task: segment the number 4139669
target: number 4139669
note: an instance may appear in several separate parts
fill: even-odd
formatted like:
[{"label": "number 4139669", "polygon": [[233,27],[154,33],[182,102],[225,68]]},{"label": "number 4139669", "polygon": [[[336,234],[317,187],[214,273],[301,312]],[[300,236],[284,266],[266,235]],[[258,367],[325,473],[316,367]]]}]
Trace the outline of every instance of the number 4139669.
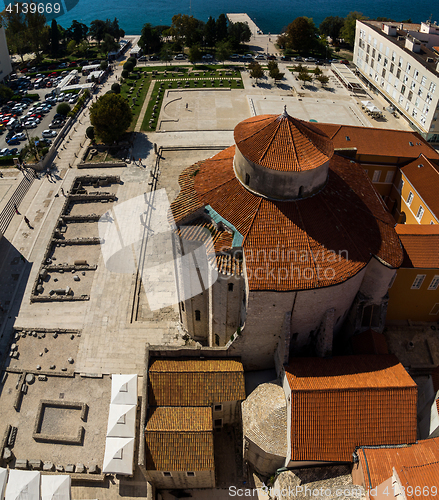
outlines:
[{"label": "number 4139669", "polygon": [[46,3],[48,4],[40,3],[17,3],[15,4],[8,4],[5,10],[10,13],[14,13],[13,12],[26,14],[29,12],[33,14],[36,13],[45,14],[45,13],[49,14],[53,13],[58,14],[61,12],[61,3]]}]

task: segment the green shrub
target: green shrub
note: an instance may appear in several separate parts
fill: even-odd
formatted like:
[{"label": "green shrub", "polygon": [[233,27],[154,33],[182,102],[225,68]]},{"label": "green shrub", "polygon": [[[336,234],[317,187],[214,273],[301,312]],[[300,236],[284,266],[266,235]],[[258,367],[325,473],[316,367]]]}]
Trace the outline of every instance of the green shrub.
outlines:
[{"label": "green shrub", "polygon": [[115,83],[112,84],[111,89],[113,92],[119,94],[121,90],[121,88],[119,84],[115,82]]},{"label": "green shrub", "polygon": [[134,68],[134,64],[130,61],[129,60],[123,64],[123,70],[127,70],[128,72],[132,72]]},{"label": "green shrub", "polygon": [[137,58],[133,57],[129,57],[127,60],[127,62],[131,62],[133,65],[134,68],[137,64]]},{"label": "green shrub", "polygon": [[94,128],[93,126],[88,126],[86,130],[86,135],[89,139],[94,140],[95,137]]},{"label": "green shrub", "polygon": [[71,107],[68,103],[64,102],[63,102],[59,104],[56,109],[57,113],[61,114],[62,115],[67,116],[70,111],[71,111]]},{"label": "green shrub", "polygon": [[130,73],[129,72],[129,71],[124,69],[121,74],[122,76],[122,78],[126,79],[128,78]]}]

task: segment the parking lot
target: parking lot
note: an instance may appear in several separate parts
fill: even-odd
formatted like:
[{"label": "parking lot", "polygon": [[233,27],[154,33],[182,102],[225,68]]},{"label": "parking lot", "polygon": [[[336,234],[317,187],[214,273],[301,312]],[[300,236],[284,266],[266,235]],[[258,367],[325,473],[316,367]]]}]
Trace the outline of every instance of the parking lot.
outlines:
[{"label": "parking lot", "polygon": [[[28,143],[28,138],[45,138],[50,141],[57,135],[64,122],[61,116],[57,116],[56,106],[62,102],[68,102],[72,108],[77,99],[77,94],[64,93],[54,96],[56,85],[65,77],[60,75],[57,80],[54,76],[43,75],[32,78],[21,75],[15,80],[18,90],[26,91],[30,94],[39,94],[39,101],[34,101],[25,96],[20,101],[10,101],[2,106],[0,110],[0,122],[2,123],[0,139],[0,156],[7,156],[11,154],[18,154]],[[85,82],[85,77],[80,76],[79,83]],[[39,88],[35,88],[35,82],[40,80]],[[51,131],[43,134],[47,130]]]}]

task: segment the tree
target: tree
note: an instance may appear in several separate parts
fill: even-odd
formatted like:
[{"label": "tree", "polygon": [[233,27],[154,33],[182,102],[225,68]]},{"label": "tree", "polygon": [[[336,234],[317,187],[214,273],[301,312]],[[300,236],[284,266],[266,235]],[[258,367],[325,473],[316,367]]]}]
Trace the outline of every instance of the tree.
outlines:
[{"label": "tree", "polygon": [[314,71],[314,77],[315,79],[319,76],[323,74],[322,70],[318,67],[316,67]]},{"label": "tree", "polygon": [[344,25],[344,19],[339,16],[328,16],[320,23],[319,30],[322,35],[329,36],[334,41],[339,38],[340,32]]},{"label": "tree", "polygon": [[216,37],[218,42],[220,42],[227,38],[228,33],[227,28],[227,18],[224,14],[220,14],[216,22]]},{"label": "tree", "polygon": [[76,40],[70,40],[67,45],[67,51],[69,54],[73,54],[73,52],[75,52],[77,45],[75,41]]},{"label": "tree", "polygon": [[320,75],[316,77],[316,81],[317,80],[321,83],[322,87],[326,87],[329,81],[329,77],[325,75]]},{"label": "tree", "polygon": [[355,39],[356,21],[358,19],[367,19],[362,13],[353,11],[349,13],[345,18],[344,25],[339,35],[348,43],[353,47]]},{"label": "tree", "polygon": [[101,61],[100,65],[100,69],[103,71],[105,71],[108,67],[108,61],[106,60],[102,61]]},{"label": "tree", "polygon": [[120,94],[121,89],[120,85],[116,82],[112,84],[111,89],[114,93],[119,94]]},{"label": "tree", "polygon": [[124,30],[119,27],[118,19],[115,17],[113,21],[110,24],[108,20],[107,19],[107,23],[109,23],[109,25],[108,32],[114,37],[117,42],[119,42],[120,38],[125,36],[125,34]]},{"label": "tree", "polygon": [[202,42],[204,27],[204,23],[203,23],[192,16],[177,14],[172,17],[172,23],[170,29],[170,33],[174,40],[183,45],[190,47],[195,44]]},{"label": "tree", "polygon": [[288,25],[285,36],[285,46],[301,54],[308,53],[315,48],[317,41],[317,30],[312,19],[305,17],[298,17],[293,22]]},{"label": "tree", "polygon": [[51,23],[51,30],[50,37],[51,51],[53,56],[57,56],[59,49],[59,41],[60,35],[58,27],[58,25],[55,19],[53,19]]},{"label": "tree", "polygon": [[46,24],[46,19],[44,15],[37,12],[33,13],[28,9],[26,16],[26,35],[29,41],[30,48],[35,54],[37,62],[40,62],[42,58],[42,53],[43,48],[47,47],[49,42],[49,28]]},{"label": "tree", "polygon": [[263,77],[264,73],[261,65],[257,62],[252,62],[249,66],[250,72],[250,76],[257,81],[259,79]]},{"label": "tree", "polygon": [[0,101],[3,102],[10,100],[14,94],[14,91],[9,87],[3,84],[0,84]]},{"label": "tree", "polygon": [[216,24],[214,18],[210,15],[206,24],[205,23],[204,32],[204,39],[205,45],[209,47],[213,47],[215,45],[216,39]]},{"label": "tree", "polygon": [[284,73],[281,73],[278,67],[278,65],[276,61],[269,61],[268,64],[269,76],[275,80],[280,80],[284,77]]},{"label": "tree", "polygon": [[170,48],[169,44],[165,44],[162,48],[160,52],[160,59],[166,62],[166,66],[168,62],[172,60],[172,51]]},{"label": "tree", "polygon": [[235,50],[239,48],[240,44],[250,41],[251,36],[251,32],[249,28],[247,23],[238,22],[234,23],[230,23],[228,27],[228,39]]},{"label": "tree", "polygon": [[62,115],[67,116],[71,109],[71,107],[68,103],[64,102],[58,105],[56,109],[56,112]]},{"label": "tree", "polygon": [[196,62],[201,60],[201,54],[202,54],[199,46],[198,45],[194,45],[190,48],[189,55],[189,59],[192,64],[195,64]]},{"label": "tree", "polygon": [[138,42],[138,44],[144,52],[148,54],[152,53],[159,52],[162,46],[161,33],[149,23],[146,23],[142,29],[141,36]]},{"label": "tree", "polygon": [[126,79],[127,78],[129,77],[130,72],[127,70],[123,70],[121,74],[122,78]]},{"label": "tree", "polygon": [[232,48],[229,42],[227,41],[221,41],[223,42],[218,42],[216,48],[216,52],[215,54],[218,61],[222,61],[224,65],[224,61],[229,58],[232,53]]},{"label": "tree", "polygon": [[73,19],[71,27],[66,30],[66,35],[68,39],[73,39],[78,44],[83,40],[86,38],[88,32],[88,28],[86,25],[75,20],[74,21]]},{"label": "tree", "polygon": [[10,52],[18,54],[24,62],[24,56],[29,50],[29,41],[27,35],[27,23],[25,15],[23,14],[24,8],[22,3],[18,3],[9,11],[4,10],[0,15],[2,25],[5,29],[6,36]]},{"label": "tree", "polygon": [[99,98],[90,108],[90,120],[95,129],[96,134],[106,143],[112,142],[118,140],[125,132],[131,124],[132,116],[132,112],[127,100],[122,95],[113,93],[106,94]]},{"label": "tree", "polygon": [[127,70],[128,72],[132,72],[134,68],[134,64],[130,61],[126,61],[123,66],[123,70]]},{"label": "tree", "polygon": [[100,20],[95,20],[90,23],[89,34],[92,38],[98,42],[98,46],[100,47],[100,44],[103,39],[106,32],[106,24],[104,21]]},{"label": "tree", "polygon": [[119,44],[115,41],[114,37],[108,33],[107,32],[104,36],[103,42],[102,43],[102,47],[103,51],[107,54],[110,52],[115,51],[119,48]]},{"label": "tree", "polygon": [[86,130],[86,135],[90,140],[94,141],[95,137],[94,127],[92,126],[88,126]]},{"label": "tree", "polygon": [[86,55],[88,51],[89,47],[89,43],[87,40],[83,40],[77,47],[77,53],[81,55]]},{"label": "tree", "polygon": [[303,82],[303,85],[312,81],[312,77],[309,73],[308,70],[305,71],[306,68],[298,74],[298,79]]}]

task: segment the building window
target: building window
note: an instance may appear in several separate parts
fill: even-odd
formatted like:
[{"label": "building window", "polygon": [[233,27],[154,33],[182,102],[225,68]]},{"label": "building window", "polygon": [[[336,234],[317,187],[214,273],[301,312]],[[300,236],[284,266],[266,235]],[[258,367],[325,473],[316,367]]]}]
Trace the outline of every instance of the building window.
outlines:
[{"label": "building window", "polygon": [[428,288],[428,290],[436,290],[438,288],[439,284],[439,275],[435,275],[430,284]]},{"label": "building window", "polygon": [[415,80],[417,80],[419,75],[419,71],[415,69],[414,72],[414,76]]},{"label": "building window", "polygon": [[390,72],[393,73],[394,69],[394,65],[395,64],[391,63],[390,68]]},{"label": "building window", "polygon": [[367,306],[363,308],[362,317],[362,327],[379,327],[380,323],[381,313],[381,307],[378,305],[372,305]]},{"label": "building window", "polygon": [[233,292],[234,286],[234,284],[233,283],[229,283],[228,286],[228,290],[229,292]]},{"label": "building window", "polygon": [[196,321],[200,321],[201,319],[201,315],[200,310],[195,310],[195,319]]},{"label": "building window", "polygon": [[372,181],[375,182],[379,182],[381,175],[381,170],[375,170],[373,174],[373,176]]},{"label": "building window", "polygon": [[218,334],[215,334],[215,345],[219,346],[220,344],[220,339]]},{"label": "building window", "polygon": [[422,76],[421,83],[422,86],[426,86],[427,78],[424,76]]},{"label": "building window", "polygon": [[221,428],[223,424],[223,420],[221,419],[215,419],[214,422],[214,427],[217,428]]},{"label": "building window", "polygon": [[411,69],[411,65],[408,61],[406,68],[406,72],[409,73]]},{"label": "building window", "polygon": [[400,194],[402,191],[402,189],[404,185],[404,182],[402,178],[400,181],[400,182],[398,190]]},{"label": "building window", "polygon": [[420,289],[426,276],[427,275],[417,275],[411,287],[411,289]]},{"label": "building window", "polygon": [[401,70],[399,69],[398,69],[396,74],[396,78],[398,78],[399,79],[401,74]]},{"label": "building window", "polygon": [[424,208],[421,206],[420,206],[417,213],[416,218],[418,221],[419,222],[421,221],[424,213]]},{"label": "building window", "polygon": [[251,175],[247,174],[245,176],[245,184],[248,186],[250,182],[250,176]]},{"label": "building window", "polygon": [[195,477],[195,472],[186,472],[187,477]]},{"label": "building window", "polygon": [[386,175],[386,177],[385,182],[387,183],[391,183],[393,179],[394,173],[395,172],[389,171],[388,171]]},{"label": "building window", "polygon": [[410,190],[407,200],[407,202],[406,202],[408,206],[410,206],[413,200],[414,196],[412,192]]},{"label": "building window", "polygon": [[223,410],[222,404],[217,404],[215,405],[214,406],[214,410],[215,412],[219,412]]},{"label": "building window", "polygon": [[171,472],[163,472],[163,476],[166,477],[172,477],[172,476]]}]

